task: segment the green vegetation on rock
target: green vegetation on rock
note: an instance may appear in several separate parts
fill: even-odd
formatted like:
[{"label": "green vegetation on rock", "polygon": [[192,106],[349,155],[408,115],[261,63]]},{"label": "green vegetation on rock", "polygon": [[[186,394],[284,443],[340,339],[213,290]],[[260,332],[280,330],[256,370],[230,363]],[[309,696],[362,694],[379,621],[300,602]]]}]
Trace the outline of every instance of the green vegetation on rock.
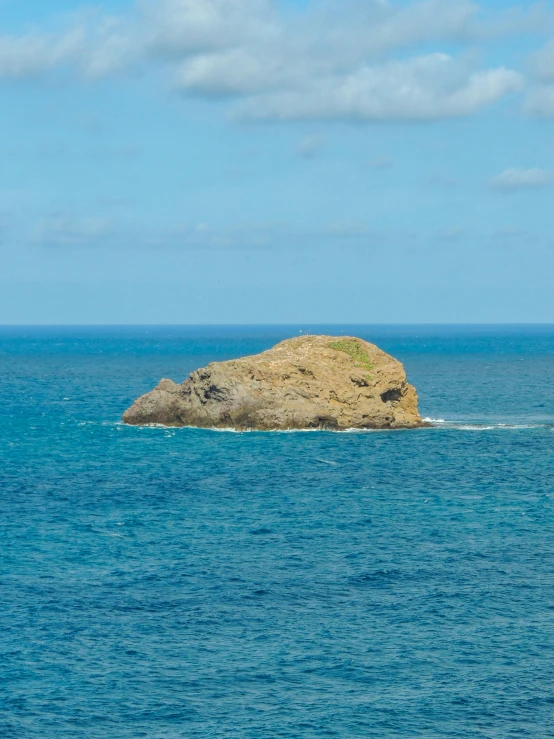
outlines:
[{"label": "green vegetation on rock", "polygon": [[[352,357],[356,364],[356,367],[368,370],[373,370],[374,366],[371,362],[367,354],[356,340],[350,339],[346,339],[333,342],[329,344],[329,347],[337,351],[340,351],[345,353]],[[370,376],[366,376],[366,379],[371,379]]]}]

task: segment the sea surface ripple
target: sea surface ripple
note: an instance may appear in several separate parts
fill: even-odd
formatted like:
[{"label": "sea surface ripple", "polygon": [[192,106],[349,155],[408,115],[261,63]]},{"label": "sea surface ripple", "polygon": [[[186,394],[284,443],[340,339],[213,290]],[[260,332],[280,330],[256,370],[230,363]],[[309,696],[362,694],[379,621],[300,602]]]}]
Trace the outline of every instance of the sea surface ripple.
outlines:
[{"label": "sea surface ripple", "polygon": [[356,334],[375,342],[401,359],[419,392],[422,414],[435,421],[429,430],[374,433],[217,433],[206,430],[126,427],[118,421],[131,400],[167,376],[179,381],[207,362],[257,352],[299,331],[297,327],[0,328],[0,736],[4,739],[213,739],[302,739],[328,737],[510,739],[554,737],[554,329],[550,327],[357,327],[305,327],[319,332]]}]

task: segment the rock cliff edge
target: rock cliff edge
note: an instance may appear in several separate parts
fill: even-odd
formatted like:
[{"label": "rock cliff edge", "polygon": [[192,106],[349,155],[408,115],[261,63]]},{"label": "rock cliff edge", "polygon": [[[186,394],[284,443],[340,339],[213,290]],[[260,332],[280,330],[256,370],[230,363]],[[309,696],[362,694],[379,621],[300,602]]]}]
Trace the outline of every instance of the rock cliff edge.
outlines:
[{"label": "rock cliff edge", "polygon": [[325,429],[342,430],[352,428],[386,429],[413,428],[425,425],[419,415],[416,389],[408,383],[401,363],[372,344],[355,337],[303,336],[287,340],[260,354],[223,362],[216,362],[194,372],[181,385],[164,378],[155,389],[138,399],[123,415],[124,422],[133,425],[163,424],[169,426],[271,430],[302,429]]}]

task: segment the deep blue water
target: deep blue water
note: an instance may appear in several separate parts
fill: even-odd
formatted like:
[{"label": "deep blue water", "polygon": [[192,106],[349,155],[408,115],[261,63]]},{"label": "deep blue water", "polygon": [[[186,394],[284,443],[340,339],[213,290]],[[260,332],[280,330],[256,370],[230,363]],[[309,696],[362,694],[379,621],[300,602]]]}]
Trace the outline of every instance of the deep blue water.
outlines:
[{"label": "deep blue water", "polygon": [[401,359],[419,392],[422,415],[446,422],[421,431],[350,433],[231,433],[188,429],[128,428],[117,423],[125,407],[165,376],[178,380],[206,362],[257,352],[299,331],[291,327],[0,329],[0,738],[5,739],[159,739],[231,737],[241,739],[388,737],[535,739],[554,736],[554,327],[302,327],[318,332],[353,333],[373,341]]}]

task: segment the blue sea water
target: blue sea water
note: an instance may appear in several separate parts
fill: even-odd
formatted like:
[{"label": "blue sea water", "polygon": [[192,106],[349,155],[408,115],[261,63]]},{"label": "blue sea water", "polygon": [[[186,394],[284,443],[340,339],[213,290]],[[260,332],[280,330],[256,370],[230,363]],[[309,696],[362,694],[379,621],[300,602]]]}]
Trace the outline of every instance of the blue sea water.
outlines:
[{"label": "blue sea water", "polygon": [[435,427],[416,431],[344,433],[234,433],[188,429],[128,428],[118,422],[125,407],[165,376],[181,381],[190,371],[211,361],[255,353],[300,330],[294,327],[0,328],[0,736],[4,739],[175,739],[179,738],[302,739],[326,737],[510,739],[554,737],[554,327],[302,327],[315,332],[356,334],[375,342],[402,360],[419,393],[422,414],[435,420]]}]

